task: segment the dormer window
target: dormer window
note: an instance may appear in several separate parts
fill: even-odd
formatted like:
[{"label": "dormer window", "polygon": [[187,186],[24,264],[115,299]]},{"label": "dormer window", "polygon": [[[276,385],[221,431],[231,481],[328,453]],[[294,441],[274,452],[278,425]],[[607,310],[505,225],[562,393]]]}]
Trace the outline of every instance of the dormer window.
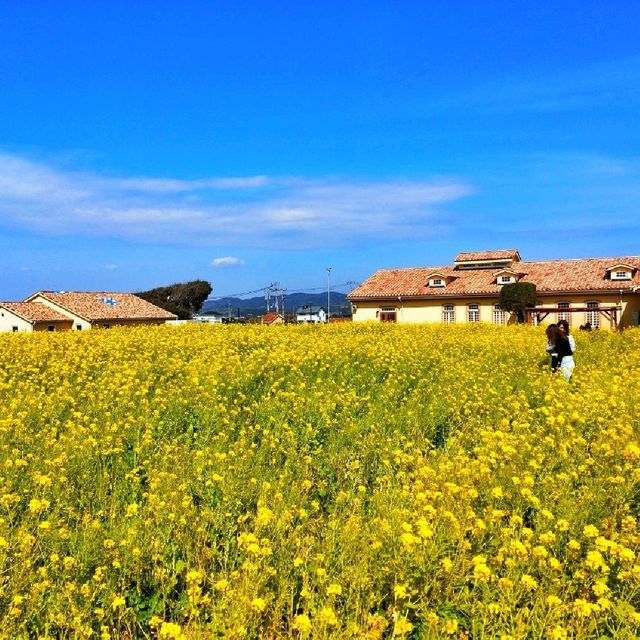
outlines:
[{"label": "dormer window", "polygon": [[446,287],[447,281],[447,277],[444,273],[438,272],[433,272],[427,276],[428,282],[428,286],[436,288],[442,288]]},{"label": "dormer window", "polygon": [[505,269],[501,269],[497,271],[493,274],[495,278],[495,283],[500,286],[507,284],[513,283],[517,282],[519,277],[523,275],[510,268]]},{"label": "dormer window", "polygon": [[626,263],[618,263],[607,268],[607,272],[611,280],[623,281],[626,280],[631,280],[635,271],[636,271],[636,267]]}]

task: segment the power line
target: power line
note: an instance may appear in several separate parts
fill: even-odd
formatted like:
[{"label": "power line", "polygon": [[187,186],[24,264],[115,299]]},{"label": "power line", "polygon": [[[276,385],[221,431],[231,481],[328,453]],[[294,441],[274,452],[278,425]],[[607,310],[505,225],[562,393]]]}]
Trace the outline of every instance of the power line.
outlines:
[{"label": "power line", "polygon": [[[266,295],[267,290],[273,293],[275,289],[279,294],[282,290],[288,293],[305,293],[317,291],[326,291],[326,286],[318,287],[304,287],[293,289],[288,288],[282,289],[280,288],[279,283],[272,283],[268,285],[254,290],[243,292],[209,297],[206,301],[215,301],[227,298],[248,296],[247,295],[262,293]],[[332,285],[332,289],[335,290],[344,287],[348,287],[352,288],[358,283],[354,281],[346,281],[348,282]]]}]

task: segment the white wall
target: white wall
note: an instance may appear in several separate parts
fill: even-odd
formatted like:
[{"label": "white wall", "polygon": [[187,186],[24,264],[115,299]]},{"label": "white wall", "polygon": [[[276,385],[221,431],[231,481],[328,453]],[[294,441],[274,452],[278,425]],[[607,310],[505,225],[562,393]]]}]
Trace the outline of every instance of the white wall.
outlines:
[{"label": "white wall", "polygon": [[18,332],[33,332],[33,327],[30,323],[3,307],[0,307],[0,332],[12,332],[14,326],[18,326]]}]

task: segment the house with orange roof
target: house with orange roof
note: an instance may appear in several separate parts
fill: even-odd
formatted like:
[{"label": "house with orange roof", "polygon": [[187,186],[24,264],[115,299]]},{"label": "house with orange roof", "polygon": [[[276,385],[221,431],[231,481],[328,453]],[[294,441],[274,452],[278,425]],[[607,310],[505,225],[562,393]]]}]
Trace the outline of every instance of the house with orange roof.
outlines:
[{"label": "house with orange roof", "polygon": [[2,303],[3,308],[0,313],[21,314],[25,322],[30,322],[31,329],[25,324],[20,323],[16,325],[14,319],[7,316],[8,322],[0,324],[3,331],[12,331],[14,326],[19,326],[18,331],[44,330],[45,323],[48,331],[59,330],[63,328],[77,330],[96,328],[109,328],[117,326],[146,325],[161,324],[170,320],[175,320],[176,316],[130,293],[104,292],[39,291],[26,298],[23,302],[9,303]]},{"label": "house with orange roof", "polygon": [[0,302],[0,332],[23,332],[46,331],[67,331],[72,329],[73,321],[70,317],[59,312],[52,308],[38,302]]},{"label": "house with orange roof", "polygon": [[261,316],[261,324],[270,325],[281,324],[285,324],[285,320],[284,316],[280,313],[275,311],[270,311]]},{"label": "house with orange roof", "polygon": [[576,327],[588,323],[594,328],[621,328],[640,324],[640,256],[536,261],[522,261],[518,250],[497,250],[477,252],[462,252],[455,257],[452,265],[378,270],[348,295],[353,308],[353,321],[470,323],[479,322],[505,324],[516,321],[499,306],[501,288],[506,284],[518,282],[535,283],[537,293],[537,307],[528,311],[528,319],[534,322],[548,322],[565,319]]}]

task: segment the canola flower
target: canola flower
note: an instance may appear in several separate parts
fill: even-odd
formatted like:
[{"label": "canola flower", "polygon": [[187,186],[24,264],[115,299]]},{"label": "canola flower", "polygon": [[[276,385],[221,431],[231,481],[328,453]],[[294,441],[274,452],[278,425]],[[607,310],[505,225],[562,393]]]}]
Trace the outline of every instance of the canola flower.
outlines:
[{"label": "canola flower", "polygon": [[578,334],[578,366],[570,385],[548,372],[542,329],[528,327],[371,325],[314,327],[160,327],[59,334],[0,335],[0,638],[478,638],[630,638],[640,636],[640,393],[640,332]]}]

